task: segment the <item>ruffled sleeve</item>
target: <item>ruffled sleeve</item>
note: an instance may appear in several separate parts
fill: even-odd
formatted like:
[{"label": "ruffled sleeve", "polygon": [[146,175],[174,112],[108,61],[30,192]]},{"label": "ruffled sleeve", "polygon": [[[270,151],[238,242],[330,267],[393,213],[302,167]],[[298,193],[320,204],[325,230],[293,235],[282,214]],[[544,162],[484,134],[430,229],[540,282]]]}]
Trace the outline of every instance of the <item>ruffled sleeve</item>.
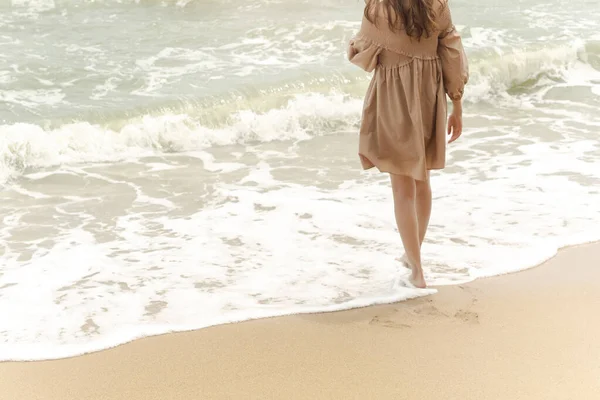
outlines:
[{"label": "ruffled sleeve", "polygon": [[458,100],[462,98],[464,92],[464,88],[469,79],[469,71],[468,62],[461,38],[453,23],[450,11],[446,0],[441,13],[440,20],[438,24],[441,30],[438,40],[438,54],[442,63],[443,79],[446,92],[452,100]]},{"label": "ruffled sleeve", "polygon": [[348,47],[348,60],[359,67],[368,72],[372,72],[378,64],[378,57],[381,52],[381,47],[362,37],[358,36],[350,40]]}]

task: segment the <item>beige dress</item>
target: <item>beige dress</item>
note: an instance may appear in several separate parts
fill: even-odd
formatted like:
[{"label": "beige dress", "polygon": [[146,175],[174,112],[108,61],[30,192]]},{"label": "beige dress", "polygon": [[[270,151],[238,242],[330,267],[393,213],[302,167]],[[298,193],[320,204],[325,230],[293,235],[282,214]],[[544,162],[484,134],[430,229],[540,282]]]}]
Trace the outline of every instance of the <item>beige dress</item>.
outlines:
[{"label": "beige dress", "polygon": [[[380,11],[376,26],[363,17],[360,32],[349,42],[348,59],[368,72],[375,72],[365,97],[362,119],[360,128],[359,155],[364,170],[376,167],[382,172],[409,176],[417,180],[427,180],[427,170],[445,168],[447,106],[446,93],[453,99],[461,99],[468,77],[468,65],[461,39],[453,24],[447,0],[437,1],[436,19],[437,31],[429,37],[418,39],[411,38],[403,32],[394,32],[389,29],[386,16]],[[385,6],[380,4],[384,13]]]}]

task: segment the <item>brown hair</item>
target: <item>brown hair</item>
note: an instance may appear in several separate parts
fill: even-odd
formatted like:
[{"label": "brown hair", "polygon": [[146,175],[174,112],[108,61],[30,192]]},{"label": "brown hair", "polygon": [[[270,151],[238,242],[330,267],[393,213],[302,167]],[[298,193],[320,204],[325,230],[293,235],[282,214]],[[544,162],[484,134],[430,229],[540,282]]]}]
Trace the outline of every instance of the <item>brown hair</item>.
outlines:
[{"label": "brown hair", "polygon": [[386,10],[387,20],[389,27],[392,31],[404,30],[406,34],[417,39],[424,37],[429,37],[436,28],[435,19],[434,0],[368,0],[364,11],[364,15],[368,21],[376,25],[376,20],[381,9],[381,6],[385,6]]}]

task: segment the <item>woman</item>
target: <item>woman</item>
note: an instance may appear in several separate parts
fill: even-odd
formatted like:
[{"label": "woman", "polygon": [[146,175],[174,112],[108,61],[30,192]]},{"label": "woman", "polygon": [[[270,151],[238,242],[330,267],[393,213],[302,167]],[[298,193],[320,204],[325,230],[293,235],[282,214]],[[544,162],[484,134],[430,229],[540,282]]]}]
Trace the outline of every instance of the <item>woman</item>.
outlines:
[{"label": "woman", "polygon": [[413,270],[409,280],[415,287],[426,288],[426,283],[423,274],[420,249],[425,236],[430,216],[432,199],[429,177],[429,170],[445,168],[447,95],[451,98],[453,105],[447,128],[450,143],[458,138],[462,131],[462,95],[468,79],[468,64],[461,40],[453,24],[447,0],[367,0],[360,32],[349,42],[348,60],[374,75],[366,94],[360,130],[359,155],[364,170],[377,167],[379,171],[389,173],[393,192],[395,217],[405,251],[402,261]]}]

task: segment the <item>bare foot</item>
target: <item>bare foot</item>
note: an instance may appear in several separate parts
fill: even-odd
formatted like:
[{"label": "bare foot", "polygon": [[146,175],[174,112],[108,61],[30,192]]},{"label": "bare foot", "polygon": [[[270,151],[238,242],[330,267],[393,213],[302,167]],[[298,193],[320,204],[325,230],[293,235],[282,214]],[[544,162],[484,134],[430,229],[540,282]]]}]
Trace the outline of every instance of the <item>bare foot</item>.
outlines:
[{"label": "bare foot", "polygon": [[412,268],[406,254],[404,254],[399,258],[397,259],[401,264],[404,268],[411,269],[413,269]]},{"label": "bare foot", "polygon": [[409,280],[411,284],[418,288],[422,288],[423,289],[427,287],[422,271],[417,272],[416,274],[414,269],[413,271],[409,277]]},{"label": "bare foot", "polygon": [[410,283],[414,285],[415,287],[420,288],[427,288],[426,283],[424,278],[422,269],[419,268],[417,273],[417,268],[413,267],[408,258],[406,254],[403,254],[399,260],[404,267],[410,269],[412,272],[409,278]]}]

